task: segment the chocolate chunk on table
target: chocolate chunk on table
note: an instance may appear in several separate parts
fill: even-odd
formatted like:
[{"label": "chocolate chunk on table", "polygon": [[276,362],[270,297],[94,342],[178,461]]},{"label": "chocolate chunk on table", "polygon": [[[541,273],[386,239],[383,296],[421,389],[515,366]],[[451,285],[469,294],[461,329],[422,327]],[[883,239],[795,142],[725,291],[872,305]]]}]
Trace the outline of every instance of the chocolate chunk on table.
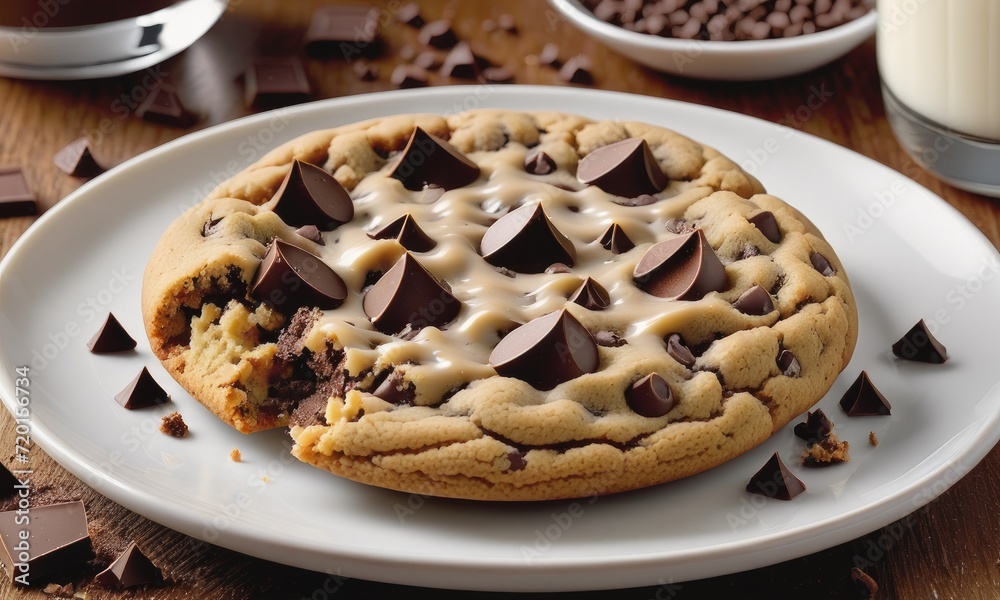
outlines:
[{"label": "chocolate chunk on table", "polygon": [[379,39],[380,29],[378,9],[372,6],[354,5],[328,5],[319,7],[314,11],[304,39],[304,49],[309,55],[317,57],[338,57],[350,59],[358,55],[375,56],[381,51],[381,45]]},{"label": "chocolate chunk on table", "polygon": [[95,581],[104,587],[116,589],[122,589],[151,584],[158,584],[164,582],[161,570],[152,563],[139,549],[133,541],[106,569],[95,576]]},{"label": "chocolate chunk on table", "polygon": [[59,169],[71,176],[85,178],[93,177],[107,170],[98,163],[93,154],[89,141],[86,137],[81,137],[68,144],[54,155],[53,162]]},{"label": "chocolate chunk on table", "polygon": [[245,74],[245,101],[248,106],[256,109],[281,107],[308,101],[312,92],[303,64],[298,57],[257,57]]},{"label": "chocolate chunk on table", "polygon": [[92,556],[91,540],[89,536],[86,512],[82,500],[43,506],[31,506],[28,522],[24,522],[22,510],[14,510],[0,513],[0,563],[9,578],[18,584],[26,585],[56,575],[77,572]]},{"label": "chocolate chunk on table", "polygon": [[14,167],[0,167],[0,218],[5,217],[27,216],[37,214],[37,203],[35,197],[30,191],[21,169]]},{"label": "chocolate chunk on table", "polygon": [[197,119],[195,114],[186,109],[177,93],[171,87],[158,83],[136,110],[136,115],[147,121],[175,127],[184,128],[190,127]]},{"label": "chocolate chunk on table", "polygon": [[418,38],[421,43],[430,46],[441,49],[450,49],[458,43],[458,36],[453,32],[451,20],[442,19],[425,24],[420,30]]},{"label": "chocolate chunk on table", "polygon": [[397,87],[404,89],[427,86],[429,81],[429,75],[428,70],[418,65],[398,64],[393,70],[390,76],[390,82]]}]

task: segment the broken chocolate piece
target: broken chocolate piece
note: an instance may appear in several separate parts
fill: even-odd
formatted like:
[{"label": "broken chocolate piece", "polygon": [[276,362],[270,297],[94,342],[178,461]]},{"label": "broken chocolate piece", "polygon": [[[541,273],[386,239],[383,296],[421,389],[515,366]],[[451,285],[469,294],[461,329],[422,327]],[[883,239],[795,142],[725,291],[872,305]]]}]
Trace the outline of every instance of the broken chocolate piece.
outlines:
[{"label": "broken chocolate piece", "polygon": [[557,164],[549,155],[542,151],[536,149],[529,152],[526,156],[524,162],[524,167],[527,173],[538,175],[546,175],[554,172],[557,168]]},{"label": "broken chocolate piece", "polygon": [[375,396],[389,403],[399,405],[411,405],[415,397],[415,391],[412,385],[405,381],[401,372],[395,370],[371,393]]},{"label": "broken chocolate piece", "polygon": [[461,309],[462,303],[411,255],[407,252],[364,295],[363,309],[377,330],[387,334],[399,333],[408,325],[415,331],[427,327],[442,327],[453,320]]},{"label": "broken chocolate piece", "polygon": [[404,149],[389,175],[402,182],[404,187],[412,191],[419,191],[429,185],[435,185],[447,190],[454,189],[468,185],[479,177],[480,171],[478,166],[448,142],[429,133],[420,127],[415,127]]},{"label": "broken chocolate piece", "polygon": [[754,216],[746,219],[753,225],[764,235],[764,237],[773,243],[779,243],[782,238],[780,230],[774,215],[769,211],[764,211]]},{"label": "broken chocolate piece", "polygon": [[417,65],[399,64],[394,69],[390,76],[390,80],[393,85],[403,89],[426,86],[428,83],[428,74],[427,70]]},{"label": "broken chocolate piece", "polygon": [[318,7],[313,13],[304,40],[304,49],[309,55],[319,57],[330,57],[338,55],[345,59],[350,59],[357,55],[373,56],[381,49],[378,40],[380,29],[378,9],[370,6],[354,5],[328,5]]},{"label": "broken chocolate piece", "polygon": [[759,285],[755,285],[739,296],[739,298],[731,305],[744,314],[751,316],[762,316],[773,312],[775,308],[770,294]]},{"label": "broken chocolate piece", "polygon": [[13,510],[0,513],[0,564],[10,579],[23,585],[28,585],[51,576],[75,571],[83,567],[92,556],[92,550],[85,508],[82,500],[41,506],[30,506],[30,526],[23,520],[24,510]]},{"label": "broken chocolate piece", "polygon": [[751,478],[746,487],[746,491],[770,498],[785,500],[790,500],[806,490],[805,485],[793,474],[786,468],[778,453],[774,453],[765,465],[755,474]]},{"label": "broken chocolate piece", "polygon": [[599,365],[599,356],[594,336],[570,313],[563,309],[537,318],[513,330],[500,341],[490,355],[489,362],[501,376],[520,379],[540,390],[549,390],[564,382],[597,370]]},{"label": "broken chocolate piece", "polygon": [[440,76],[467,79],[475,79],[479,76],[480,70],[476,58],[471,49],[468,43],[463,41],[455,45],[447,54],[442,64],[440,71]]},{"label": "broken chocolate piece", "polygon": [[936,364],[941,364],[947,361],[947,352],[945,347],[932,335],[923,319],[916,323],[902,338],[892,345],[892,351],[895,356],[908,360]]},{"label": "broken chocolate piece", "polygon": [[308,225],[314,225],[321,230],[329,231],[351,220],[354,215],[354,205],[349,193],[335,178],[322,168],[293,158],[291,168],[273,198],[278,198],[272,210],[288,224],[297,227]]},{"label": "broken chocolate piece", "polygon": [[3,464],[0,464],[0,499],[6,498],[15,494],[18,489],[14,486],[18,486],[20,482]]},{"label": "broken chocolate piece", "polygon": [[159,429],[163,433],[173,437],[183,438],[187,436],[189,430],[180,413],[176,411],[162,417]]},{"label": "broken chocolate piece", "polygon": [[660,417],[666,414],[673,408],[675,403],[671,389],[665,379],[657,373],[651,373],[636,382],[625,390],[626,402],[630,409],[641,416],[652,418]]},{"label": "broken chocolate piece", "polygon": [[115,400],[124,407],[128,409],[134,409],[145,408],[169,402],[170,398],[166,391],[159,385],[144,366],[138,375],[120,392],[115,396]]},{"label": "broken chocolate piece", "polygon": [[27,216],[37,214],[38,206],[35,198],[28,188],[22,170],[18,168],[0,168],[0,218],[5,217]]},{"label": "broken chocolate piece", "polygon": [[652,295],[663,298],[674,298],[678,300],[699,300],[711,291],[724,291],[728,283],[724,267],[705,238],[701,228],[690,233],[658,243],[649,248],[636,265],[633,275],[637,287]]},{"label": "broken chocolate piece", "polygon": [[314,254],[276,238],[271,244],[254,277],[251,287],[251,295],[290,315],[302,307],[314,307],[324,310],[334,309],[341,305],[347,297],[347,286],[335,271]]},{"label": "broken chocolate piece", "polygon": [[74,177],[89,178],[103,173],[106,169],[98,163],[94,157],[87,137],[81,137],[70,143],[54,155],[53,162],[62,171]]},{"label": "broken chocolate piece", "polygon": [[485,81],[489,83],[505,84],[514,81],[514,73],[508,69],[503,67],[495,67],[491,66],[483,69],[482,72],[482,76]]},{"label": "broken chocolate piece", "polygon": [[319,245],[325,246],[325,242],[319,229],[314,225],[305,225],[296,229],[295,233]]},{"label": "broken chocolate piece", "polygon": [[815,411],[811,411],[807,412],[806,421],[795,425],[793,429],[793,434],[809,443],[814,443],[825,439],[829,436],[833,429],[833,424],[820,408]]},{"label": "broken chocolate piece", "polygon": [[830,276],[837,273],[827,258],[817,252],[812,252],[810,255],[810,259],[811,263],[818,272],[825,276]]},{"label": "broken chocolate piece", "polygon": [[301,60],[293,56],[287,57],[257,57],[245,74],[245,101],[247,106],[258,109],[265,108],[276,108],[308,101],[312,91]]},{"label": "broken chocolate piece", "polygon": [[559,46],[556,43],[550,42],[544,45],[541,51],[538,55],[539,64],[552,67],[557,68],[563,66],[559,58],[560,52]]},{"label": "broken chocolate piece", "polygon": [[635,247],[635,243],[630,239],[619,224],[613,223],[605,232],[600,239],[600,243],[604,248],[609,250],[614,254],[620,254],[627,252]]},{"label": "broken chocolate piece", "polygon": [[419,28],[423,26],[425,22],[420,13],[419,3],[415,2],[409,2],[400,8],[397,12],[395,16],[396,21],[410,26],[415,28]]},{"label": "broken chocolate piece", "polygon": [[840,400],[840,406],[850,416],[878,416],[891,414],[891,406],[884,396],[876,388],[871,381],[866,371],[863,370],[855,381]]},{"label": "broken chocolate piece", "polygon": [[422,230],[411,215],[407,213],[391,222],[376,232],[367,234],[371,239],[394,239],[404,248],[413,252],[426,252],[436,247],[437,243]]},{"label": "broken chocolate piece", "polygon": [[446,19],[442,19],[425,24],[420,30],[418,37],[420,43],[442,49],[450,49],[458,43],[458,38],[451,27],[451,21]]},{"label": "broken chocolate piece", "polygon": [[630,198],[634,198],[643,194],[654,194],[664,189],[668,180],[653,155],[646,141],[640,138],[629,138],[596,149],[580,160],[577,170],[577,177],[583,184],[594,185],[611,194]]},{"label": "broken chocolate piece", "polygon": [[152,563],[139,549],[134,541],[104,570],[97,574],[94,579],[97,583],[107,588],[122,589],[151,584],[158,584],[164,582],[161,570]]},{"label": "broken chocolate piece", "polygon": [[589,58],[583,55],[576,55],[567,60],[560,69],[559,74],[560,79],[567,83],[586,85],[592,84],[594,80],[591,71],[591,62]]},{"label": "broken chocolate piece", "polygon": [[184,128],[190,127],[196,121],[196,116],[185,108],[179,97],[173,89],[164,85],[156,85],[136,110],[136,115],[147,121],[175,127]]},{"label": "broken chocolate piece", "polygon": [[109,353],[126,351],[134,349],[137,343],[126,331],[114,315],[109,312],[108,316],[98,332],[90,339],[87,345],[89,349],[92,353]]},{"label": "broken chocolate piece", "polygon": [[589,310],[595,311],[607,309],[610,304],[610,296],[605,287],[591,277],[587,277],[583,282],[573,293],[568,300],[580,305]]},{"label": "broken chocolate piece", "polygon": [[782,349],[778,355],[776,362],[778,368],[782,374],[788,377],[798,377],[801,373],[801,366],[797,359],[792,352],[786,349]]},{"label": "broken chocolate piece", "polygon": [[598,345],[606,347],[620,347],[628,344],[627,340],[620,337],[616,332],[605,330],[601,330],[594,334],[595,341]]},{"label": "broken chocolate piece", "polygon": [[525,205],[503,216],[490,226],[481,240],[480,253],[487,262],[493,265],[506,267],[521,273],[541,273],[550,265],[557,262],[572,266],[576,259],[576,251],[573,244],[548,218],[541,203]]},{"label": "broken chocolate piece", "polygon": [[689,368],[695,365],[696,359],[694,355],[679,334],[674,333],[669,335],[666,340],[666,351],[672,358],[682,365]]}]

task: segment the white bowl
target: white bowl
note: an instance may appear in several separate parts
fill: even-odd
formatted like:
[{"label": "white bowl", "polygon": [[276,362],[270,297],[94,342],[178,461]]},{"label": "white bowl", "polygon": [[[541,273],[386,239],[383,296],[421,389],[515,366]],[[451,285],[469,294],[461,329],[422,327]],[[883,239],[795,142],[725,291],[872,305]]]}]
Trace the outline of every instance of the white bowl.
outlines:
[{"label": "white bowl", "polygon": [[552,7],[578,28],[612,48],[640,63],[662,72],[693,78],[740,81],[759,80],[796,75],[817,68],[844,55],[875,33],[876,17],[874,9],[859,18],[825,31],[793,37],[761,40],[721,41],[686,40],[633,32],[598,19],[577,0],[549,0]]}]

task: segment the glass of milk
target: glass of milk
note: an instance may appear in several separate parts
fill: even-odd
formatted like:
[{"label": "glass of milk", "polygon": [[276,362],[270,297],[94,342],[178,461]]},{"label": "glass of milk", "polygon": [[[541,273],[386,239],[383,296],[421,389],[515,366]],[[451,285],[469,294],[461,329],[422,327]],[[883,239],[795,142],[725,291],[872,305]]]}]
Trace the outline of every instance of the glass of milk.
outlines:
[{"label": "glass of milk", "polygon": [[1000,198],[1000,0],[878,0],[877,58],[887,118],[897,138],[912,158],[937,177],[959,188]]}]

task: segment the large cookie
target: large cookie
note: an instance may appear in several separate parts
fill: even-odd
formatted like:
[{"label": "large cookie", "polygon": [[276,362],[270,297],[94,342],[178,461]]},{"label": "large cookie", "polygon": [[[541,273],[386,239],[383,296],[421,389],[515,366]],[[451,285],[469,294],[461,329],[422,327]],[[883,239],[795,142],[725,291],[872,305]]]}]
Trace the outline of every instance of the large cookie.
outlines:
[{"label": "large cookie", "polygon": [[678,479],[718,465],[756,446],[823,396],[852,356],[857,334],[856,306],[842,264],[812,223],[719,153],[670,131],[643,123],[591,121],[567,114],[476,111],[447,116],[401,115],[313,133],[285,144],[220,187],[169,227],[150,260],[143,282],[143,315],[153,350],[176,380],[221,419],[244,433],[290,424],[295,457],[356,481],[422,494],[494,500],[536,500],[612,493]]}]

